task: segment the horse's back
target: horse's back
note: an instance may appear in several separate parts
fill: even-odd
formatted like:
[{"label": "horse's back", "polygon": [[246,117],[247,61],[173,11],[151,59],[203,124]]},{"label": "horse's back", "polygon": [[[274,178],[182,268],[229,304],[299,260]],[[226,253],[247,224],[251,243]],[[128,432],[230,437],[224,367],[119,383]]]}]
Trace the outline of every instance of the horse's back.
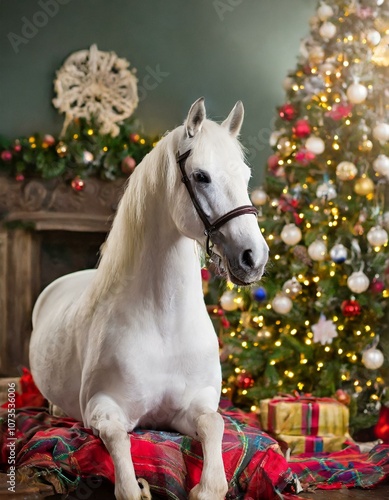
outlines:
[{"label": "horse's back", "polygon": [[46,287],[39,296],[33,309],[32,320],[34,330],[44,315],[49,314],[53,311],[57,311],[60,306],[62,307],[67,304],[78,296],[80,296],[90,283],[95,275],[96,270],[93,269],[89,270],[85,270],[65,275],[59,278]]}]

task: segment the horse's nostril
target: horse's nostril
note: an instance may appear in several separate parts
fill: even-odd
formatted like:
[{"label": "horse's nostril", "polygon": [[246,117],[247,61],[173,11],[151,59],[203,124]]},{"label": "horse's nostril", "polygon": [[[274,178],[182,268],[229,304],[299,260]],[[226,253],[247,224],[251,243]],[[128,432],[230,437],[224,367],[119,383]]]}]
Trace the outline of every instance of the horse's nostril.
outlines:
[{"label": "horse's nostril", "polygon": [[256,266],[252,256],[252,250],[250,249],[246,249],[242,254],[241,261],[244,267],[247,267],[251,269]]}]

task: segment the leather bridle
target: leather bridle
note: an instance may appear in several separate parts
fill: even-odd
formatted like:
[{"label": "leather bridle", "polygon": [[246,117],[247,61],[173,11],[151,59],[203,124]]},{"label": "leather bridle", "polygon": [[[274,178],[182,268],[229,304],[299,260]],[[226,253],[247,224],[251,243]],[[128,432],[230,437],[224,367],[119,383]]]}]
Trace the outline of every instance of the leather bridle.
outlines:
[{"label": "leather bridle", "polygon": [[208,256],[212,258],[213,252],[210,244],[214,235],[219,232],[219,228],[232,219],[241,215],[250,214],[257,215],[258,211],[253,205],[246,205],[238,207],[228,212],[213,222],[211,222],[201,206],[195,194],[189,178],[185,170],[185,164],[187,159],[191,153],[191,149],[182,154],[177,153],[177,160],[182,176],[181,180],[185,185],[194,206],[205,227],[204,233],[207,237],[206,242],[206,251]]}]

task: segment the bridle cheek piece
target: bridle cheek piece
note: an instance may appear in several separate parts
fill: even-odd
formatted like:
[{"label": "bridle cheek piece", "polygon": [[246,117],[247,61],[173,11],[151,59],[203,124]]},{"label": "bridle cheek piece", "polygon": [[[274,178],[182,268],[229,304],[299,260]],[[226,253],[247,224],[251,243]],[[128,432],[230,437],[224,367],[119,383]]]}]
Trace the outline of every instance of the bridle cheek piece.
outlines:
[{"label": "bridle cheek piece", "polygon": [[219,228],[232,219],[239,216],[249,214],[257,215],[258,211],[253,205],[246,205],[238,207],[228,212],[213,222],[210,221],[201,206],[195,194],[189,178],[186,173],[185,168],[186,161],[191,153],[191,149],[182,154],[177,153],[177,160],[182,176],[182,181],[185,185],[194,206],[205,227],[204,233],[207,237],[206,244],[206,251],[208,256],[212,258],[213,252],[210,244],[212,241],[212,237],[219,229]]}]

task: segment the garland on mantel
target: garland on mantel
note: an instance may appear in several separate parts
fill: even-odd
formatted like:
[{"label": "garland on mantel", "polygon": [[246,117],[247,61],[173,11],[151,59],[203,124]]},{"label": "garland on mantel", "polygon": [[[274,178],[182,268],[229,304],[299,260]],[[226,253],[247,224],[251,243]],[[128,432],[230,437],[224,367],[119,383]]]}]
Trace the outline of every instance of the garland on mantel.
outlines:
[{"label": "garland on mantel", "polygon": [[93,120],[88,122],[83,119],[76,119],[69,126],[64,136],[58,137],[48,134],[35,134],[28,137],[22,137],[12,140],[0,136],[0,173],[4,172],[21,182],[29,178],[41,178],[45,179],[60,178],[69,183],[75,191],[81,191],[85,185],[85,179],[89,177],[96,177],[109,181],[129,176],[136,166],[155,145],[158,139],[146,136],[138,132],[140,127],[134,119],[125,120],[120,126],[119,134],[114,137],[107,134],[99,134],[97,125]]}]

